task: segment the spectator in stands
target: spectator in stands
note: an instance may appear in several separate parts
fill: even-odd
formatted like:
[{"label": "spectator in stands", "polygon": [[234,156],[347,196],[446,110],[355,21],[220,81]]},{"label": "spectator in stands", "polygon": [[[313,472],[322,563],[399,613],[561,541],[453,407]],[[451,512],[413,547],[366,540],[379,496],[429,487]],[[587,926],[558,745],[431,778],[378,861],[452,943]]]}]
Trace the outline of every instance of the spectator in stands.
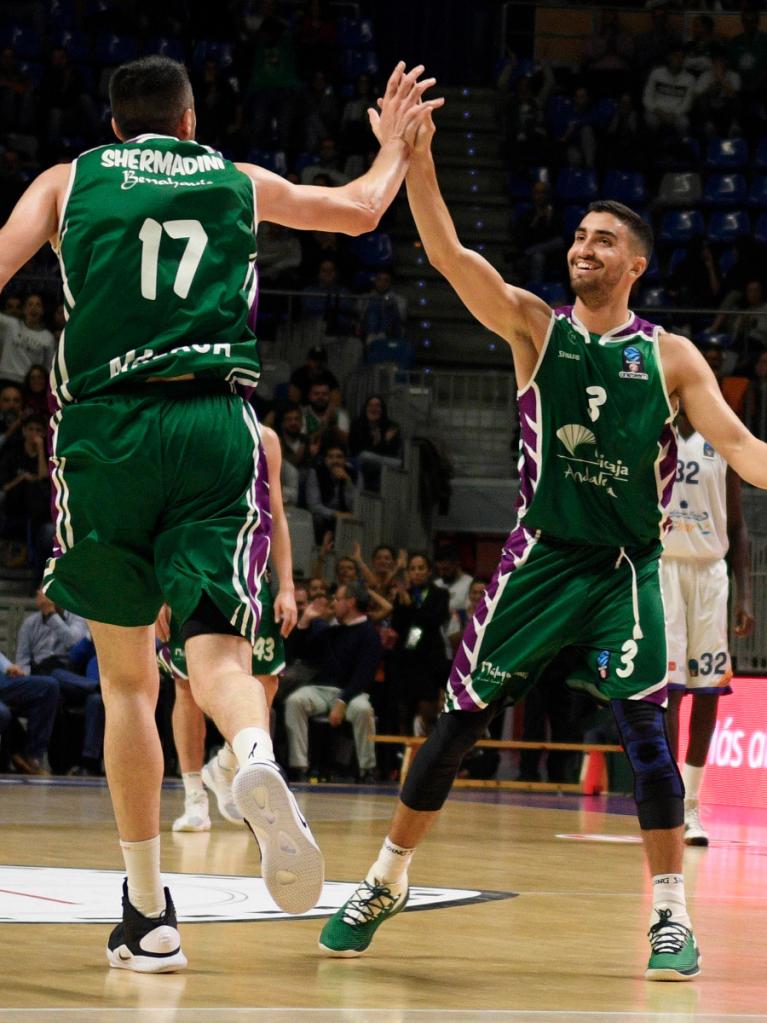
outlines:
[{"label": "spectator in stands", "polygon": [[319,444],[321,449],[332,442],[345,447],[349,436],[350,423],[348,413],[341,407],[331,404],[331,391],[328,383],[316,381],[308,388],[308,400],[302,411],[303,419],[301,431],[309,437],[310,444]]},{"label": "spectator in stands", "polygon": [[328,595],[328,585],[323,578],[315,576],[308,579],[306,585],[309,602],[313,602],[319,599],[323,598],[327,599]]},{"label": "spectator in stands", "polygon": [[304,74],[310,73],[317,68],[324,68],[332,73],[336,60],[336,38],[337,32],[336,21],[331,12],[327,0],[311,0],[296,28],[296,42],[300,65]]},{"label": "spectator in stands", "polygon": [[340,117],[338,102],[334,88],[325,71],[317,69],[312,74],[304,100],[304,113],[303,118],[305,135],[304,140],[304,148],[312,153],[324,138],[332,138],[338,128]]},{"label": "spectator in stands", "polygon": [[43,75],[40,88],[40,110],[47,119],[47,136],[50,141],[55,141],[67,136],[90,139],[94,139],[99,130],[99,119],[95,103],[79,70],[71,63],[69,55],[63,46],[54,46],[51,51]]},{"label": "spectator in stands", "polygon": [[446,656],[442,630],[449,618],[449,593],[445,588],[436,586],[432,574],[432,564],[427,555],[413,551],[408,559],[406,580],[398,573],[394,578],[394,610],[392,614],[392,626],[399,636],[396,654],[396,673],[400,711],[400,729],[405,734],[428,734],[440,711],[450,662]]},{"label": "spectator in stands", "polygon": [[358,581],[360,577],[356,561],[352,556],[340,556],[335,561],[333,579],[329,579],[328,566],[331,555],[334,551],[334,534],[328,530],[323,536],[313,568],[313,573],[315,577],[328,580],[329,592],[334,592],[337,587],[348,582]]},{"label": "spectator in stands", "polygon": [[309,471],[306,490],[306,501],[308,509],[313,515],[316,542],[320,543],[325,533],[329,531],[335,534],[336,524],[339,519],[352,518],[354,514],[358,492],[356,470],[346,458],[344,447],[332,443]]},{"label": "spectator in stands", "polygon": [[50,513],[50,487],[45,439],[47,420],[44,416],[32,415],[25,419],[22,426],[22,445],[5,445],[0,456],[0,473],[2,529],[2,539],[30,545],[27,555],[37,582],[42,576],[45,561],[50,554],[54,531]]},{"label": "spectator in stands", "polygon": [[372,290],[360,299],[360,332],[366,347],[376,340],[404,338],[407,315],[407,304],[405,298],[393,289],[393,276],[391,270],[381,269],[375,274]]},{"label": "spectator in stands", "polygon": [[616,109],[605,131],[605,162],[608,167],[619,169],[642,169],[646,164],[647,160],[642,148],[642,129],[639,116],[635,106],[633,97],[630,92],[624,92],[618,98]]},{"label": "spectator in stands", "polygon": [[693,111],[693,120],[698,130],[709,137],[731,137],[739,135],[741,131],[740,100],[741,79],[738,73],[729,68],[723,51],[714,54],[710,69],[702,72],[695,83],[695,101]]},{"label": "spectator in stands", "polygon": [[272,286],[291,287],[297,284],[302,255],[300,242],[296,233],[288,228],[271,222],[265,222],[259,225],[258,240],[258,256],[259,280]]},{"label": "spectator in stands", "polygon": [[283,465],[287,463],[295,468],[303,480],[313,460],[319,452],[319,442],[310,443],[308,436],[303,431],[303,414],[299,405],[291,404],[282,411],[276,423],[276,431],[280,440]]},{"label": "spectator in stands", "polygon": [[60,302],[55,306],[51,320],[51,327],[54,338],[57,345],[66,324],[66,317],[64,304]]},{"label": "spectator in stands", "polygon": [[[69,776],[99,776],[103,774],[101,763],[103,751],[105,720],[104,706],[100,690],[100,678],[95,646],[89,635],[84,637],[70,649],[68,654],[69,666],[73,671],[59,669],[54,676],[59,681],[63,691],[69,689],[70,699],[73,686],[78,699],[80,695],[79,686],[82,677],[98,684],[99,687],[87,692],[84,705],[84,729],[83,742],[79,762],[68,771]],[[62,675],[70,680],[67,684],[62,679]]]},{"label": "spectator in stands", "polygon": [[19,448],[22,443],[21,427],[23,420],[23,411],[24,401],[22,389],[16,384],[8,383],[0,389],[0,466],[7,450],[14,446]]},{"label": "spectator in stands", "polygon": [[318,175],[325,175],[329,180],[325,183],[334,186],[346,184],[348,180],[342,169],[343,165],[343,159],[337,148],[335,139],[330,136],[324,136],[320,141],[316,155],[316,162],[307,165],[301,172],[301,181],[305,184],[315,184]]},{"label": "spectator in stands", "polygon": [[652,131],[668,134],[685,134],[689,127],[690,115],[695,93],[695,79],[684,67],[684,52],[680,44],[669,49],[665,64],[653,68],[648,77],[643,94],[643,103],[647,125]]},{"label": "spectator in stands", "polygon": [[49,744],[59,707],[60,697],[58,682],[49,675],[31,675],[0,652],[0,738],[4,735],[11,723],[13,713],[27,719],[26,739],[23,751],[12,752],[10,760],[21,774],[40,775],[47,774],[46,764]]},{"label": "spectator in stands", "polygon": [[[214,58],[206,58],[199,72],[192,74],[192,83],[195,100],[195,110],[197,122],[196,135],[211,146],[229,148],[242,129],[242,103],[236,87],[236,79],[232,80]],[[261,266],[261,248],[259,244],[259,269]]]},{"label": "spectator in stands", "polygon": [[23,302],[21,296],[12,292],[10,292],[3,297],[3,302],[2,315],[12,319],[21,320],[23,316]]},{"label": "spectator in stands", "polygon": [[251,75],[246,88],[244,120],[246,133],[253,144],[280,149],[289,152],[295,151],[295,138],[300,106],[300,96],[303,86],[296,70],[296,60],[290,31],[284,21],[270,13],[263,19],[256,34]]},{"label": "spectator in stands", "polygon": [[623,91],[631,86],[630,77],[634,54],[634,46],[632,36],[621,28],[618,10],[601,10],[599,14],[599,25],[598,32],[585,41],[582,70],[593,90],[598,96],[612,96]]},{"label": "spectator in stands", "polygon": [[370,735],[375,734],[375,720],[369,694],[374,683],[382,653],[381,643],[375,628],[366,616],[370,598],[366,589],[359,581],[339,586],[332,600],[337,624],[331,625],[322,621],[322,608],[310,603],[299,620],[296,632],[299,656],[317,669],[316,682],[293,691],[285,703],[285,721],[289,743],[289,773],[296,781],[308,778],[308,723],[311,716],[327,714],[330,725],[336,728],[348,719],[353,731],[360,781],[366,784],[375,780],[375,747]]},{"label": "spectator in stands", "polygon": [[517,158],[521,155],[529,162],[545,160],[550,148],[550,143],[545,122],[546,105],[555,83],[553,73],[547,64],[543,63],[534,75],[526,74],[515,79],[511,77],[515,61],[508,61],[498,80],[500,115],[504,128],[507,150]]},{"label": "spectator in stands", "polygon": [[735,317],[731,328],[732,346],[741,358],[741,361],[753,361],[753,352],[758,351],[767,346],[767,305],[765,301],[764,286],[760,279],[752,279],[746,285],[744,299],[740,314]]},{"label": "spectator in stands", "polygon": [[345,103],[342,114],[340,127],[342,147],[346,152],[356,154],[365,152],[368,147],[370,134],[367,109],[375,106],[375,94],[372,79],[368,74],[360,74],[357,79],[355,85],[355,95]]},{"label": "spectator in stands", "polygon": [[763,439],[767,439],[767,350],[759,352],[754,365],[751,382],[746,399],[746,424],[753,433]]},{"label": "spectator in stands", "polygon": [[514,249],[519,255],[516,270],[523,280],[533,283],[539,283],[550,278],[554,265],[558,265],[565,245],[561,219],[553,204],[549,184],[540,180],[533,183],[531,191],[532,207],[525,207],[515,220],[512,233]]},{"label": "spectator in stands", "polygon": [[464,571],[461,565],[457,547],[452,544],[442,544],[435,549],[434,563],[435,575],[434,579],[435,585],[448,591],[449,595],[449,611],[454,612],[462,612],[466,606],[472,582],[472,577]]},{"label": "spectator in stands", "polygon": [[23,301],[21,320],[0,313],[0,341],[2,345],[0,356],[0,379],[21,383],[32,364],[42,364],[49,370],[55,350],[55,340],[52,334],[45,326],[45,310],[42,297],[39,293],[29,293]]},{"label": "spectator in stands", "polygon": [[682,41],[680,36],[672,27],[669,17],[668,3],[663,0],[650,0],[646,5],[650,12],[651,25],[648,31],[637,36],[634,42],[634,62],[639,71],[647,71],[663,63],[672,48],[682,48]]},{"label": "spectator in stands", "polygon": [[702,349],[704,357],[717,378],[722,394],[726,402],[740,418],[744,417],[746,397],[749,386],[749,379],[744,376],[726,373],[724,352],[720,344],[710,343]]},{"label": "spectator in stands", "polygon": [[[721,281],[714,254],[707,240],[702,238],[694,238],[689,244],[684,258],[679,261],[669,273],[666,285],[666,292],[671,304],[683,308],[711,309],[718,305],[721,292]],[[689,315],[679,330],[695,334],[704,327],[704,317]]]},{"label": "spectator in stands", "polygon": [[340,386],[337,379],[327,366],[327,352],[324,347],[318,346],[312,348],[307,352],[304,364],[294,371],[291,375],[289,383],[288,396],[291,402],[300,405],[307,404],[310,385],[318,382],[327,384],[330,390],[331,403],[335,405],[340,404]]},{"label": "spectator in stands", "polygon": [[323,259],[319,266],[316,282],[303,289],[301,302],[303,319],[307,331],[313,331],[319,336],[335,336],[354,333],[356,326],[353,300],[347,288],[340,283],[336,263],[330,259]]},{"label": "spectator in stands", "polygon": [[761,13],[758,5],[753,3],[744,3],[741,9],[741,23],[744,31],[730,40],[728,51],[729,64],[741,78],[743,93],[747,103],[761,102],[765,85],[767,81],[767,35],[760,30]]},{"label": "spectator in stands", "polygon": [[[356,564],[360,577],[365,583],[369,590],[381,594],[386,594],[389,590],[394,574],[398,571],[397,558],[394,548],[385,544],[377,546],[373,551],[371,559],[371,568],[366,564],[362,557],[360,543],[355,543],[352,552],[352,557]],[[402,566],[406,565],[406,553],[402,552]]]},{"label": "spectator in stands", "polygon": [[356,264],[349,255],[346,239],[338,233],[318,230],[311,232],[301,232],[302,258],[302,268],[303,280],[308,284],[313,284],[317,279],[321,263],[326,260],[331,260],[335,265],[339,279],[343,283],[347,283],[352,279],[352,275],[356,270]]},{"label": "spectator in stands", "polygon": [[716,37],[714,20],[707,14],[697,14],[692,18],[690,38],[685,47],[685,54],[684,67],[697,78],[711,69],[714,57],[721,52],[721,41]]},{"label": "spectator in stands", "polygon": [[40,364],[33,364],[29,369],[23,380],[23,403],[25,415],[35,414],[42,415],[48,415],[48,373],[45,367]]},{"label": "spectator in stands", "polygon": [[597,143],[595,129],[596,115],[588,90],[585,86],[581,85],[574,90],[572,110],[563,134],[557,141],[564,149],[569,166],[593,169],[596,163]]},{"label": "spectator in stands", "polygon": [[351,455],[357,459],[362,475],[365,489],[375,492],[380,491],[381,470],[384,465],[397,466],[402,465],[402,437],[398,424],[389,418],[385,402],[382,396],[376,394],[368,397],[365,402],[362,413],[352,421],[349,436],[349,450]]}]

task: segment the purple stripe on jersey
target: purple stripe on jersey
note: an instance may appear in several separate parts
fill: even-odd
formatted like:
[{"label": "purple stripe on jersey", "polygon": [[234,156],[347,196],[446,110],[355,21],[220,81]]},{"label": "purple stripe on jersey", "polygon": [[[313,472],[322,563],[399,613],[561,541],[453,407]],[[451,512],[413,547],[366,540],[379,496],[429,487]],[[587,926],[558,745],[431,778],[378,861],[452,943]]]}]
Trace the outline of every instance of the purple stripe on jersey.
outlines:
[{"label": "purple stripe on jersey", "polygon": [[254,264],[254,273],[256,280],[256,285],[253,298],[250,307],[247,320],[248,326],[255,335],[256,328],[259,298],[260,280],[258,276],[258,268]]},{"label": "purple stripe on jersey", "polygon": [[475,662],[484,633],[483,627],[487,622],[503,581],[504,587],[507,578],[524,561],[531,547],[535,542],[535,535],[520,525],[510,533],[502,550],[501,558],[489,584],[484,592],[473,617],[467,624],[452,664],[447,688],[452,698],[462,710],[475,711],[482,709],[473,699],[465,683],[469,680],[473,661]]},{"label": "purple stripe on jersey", "polygon": [[271,533],[271,520],[267,463],[264,449],[262,444],[259,449],[257,471],[254,481],[255,500],[258,511],[258,522],[250,539],[249,561],[247,575],[248,594],[251,599],[251,604],[255,605],[261,577],[265,571],[270,549]]},{"label": "purple stripe on jersey", "polygon": [[568,320],[572,321],[572,314],[574,307],[573,305],[567,305],[563,306],[555,307],[553,311],[556,317],[565,316]]},{"label": "purple stripe on jersey", "polygon": [[516,505],[521,514],[530,506],[538,483],[539,466],[536,457],[540,458],[540,438],[532,424],[539,424],[539,414],[537,394],[532,385],[518,399],[520,430],[521,454],[519,467],[520,487]]},{"label": "purple stripe on jersey", "polygon": [[666,423],[659,440],[660,451],[666,451],[659,464],[659,478],[661,482],[665,479],[667,481],[662,492],[659,496],[661,508],[665,510],[669,506],[672,495],[677,463],[677,447],[676,434],[671,423]]}]

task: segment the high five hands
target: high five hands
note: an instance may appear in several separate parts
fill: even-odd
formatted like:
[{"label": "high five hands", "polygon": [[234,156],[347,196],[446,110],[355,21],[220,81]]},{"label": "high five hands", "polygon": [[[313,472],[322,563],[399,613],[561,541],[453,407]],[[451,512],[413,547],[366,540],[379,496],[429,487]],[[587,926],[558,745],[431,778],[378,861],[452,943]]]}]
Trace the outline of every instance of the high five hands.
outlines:
[{"label": "high five hands", "polygon": [[425,69],[423,65],[419,65],[407,72],[403,61],[397,64],[388,81],[384,96],[376,101],[381,112],[371,107],[368,112],[372,130],[381,146],[395,139],[402,139],[412,150],[418,136],[419,146],[421,141],[419,128],[431,124],[429,139],[435,130],[430,113],[444,104],[444,97],[423,101],[423,94],[436,83],[436,79],[430,78],[418,81]]}]

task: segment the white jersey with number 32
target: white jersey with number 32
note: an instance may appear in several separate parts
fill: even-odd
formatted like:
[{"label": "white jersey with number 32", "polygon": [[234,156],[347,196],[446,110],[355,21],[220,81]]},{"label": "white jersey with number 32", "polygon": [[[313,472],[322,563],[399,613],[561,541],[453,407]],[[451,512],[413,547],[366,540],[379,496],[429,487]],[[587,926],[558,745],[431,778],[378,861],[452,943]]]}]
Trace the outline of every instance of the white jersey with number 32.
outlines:
[{"label": "white jersey with number 32", "polygon": [[664,540],[664,556],[695,561],[711,561],[724,558],[729,547],[726,510],[726,481],[727,463],[699,433],[694,432],[686,439],[680,432],[677,439],[677,469],[671,502],[668,511],[673,527]]}]

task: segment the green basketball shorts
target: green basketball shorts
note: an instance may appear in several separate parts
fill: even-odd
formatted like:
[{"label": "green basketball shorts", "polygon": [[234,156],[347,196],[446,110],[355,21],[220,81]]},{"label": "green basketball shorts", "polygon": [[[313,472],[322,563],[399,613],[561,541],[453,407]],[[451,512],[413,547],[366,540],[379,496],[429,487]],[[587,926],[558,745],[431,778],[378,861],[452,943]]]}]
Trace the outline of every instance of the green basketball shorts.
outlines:
[{"label": "green basketball shorts", "polygon": [[650,699],[661,704],[666,700],[667,668],[664,611],[660,579],[660,544],[621,548],[571,545],[519,526],[509,535],[495,573],[465,631],[451,669],[446,706],[452,710],[478,710],[499,699],[519,700],[534,684],[540,672],[561,649],[572,646],[579,655],[579,666],[568,683],[590,690],[601,699]]},{"label": "green basketball shorts", "polygon": [[[285,653],[284,640],[280,633],[280,623],[275,621],[272,593],[267,579],[268,571],[263,577],[259,591],[259,598],[261,602],[261,615],[257,636],[254,647],[251,671],[254,676],[279,675],[285,669]],[[182,626],[176,617],[172,615],[169,639],[158,654],[158,660],[162,668],[168,672],[185,679],[189,677],[186,660]]]},{"label": "green basketball shorts", "polygon": [[189,619],[204,591],[239,632],[255,644],[260,616],[259,583],[268,559],[271,534],[266,461],[253,408],[216,381],[146,385],[142,390],[88,399],[65,407],[52,415],[51,476],[55,531],[54,553],[46,568],[42,587],[51,599],[87,619],[125,627],[152,624],[163,601],[169,604],[180,624]]}]

